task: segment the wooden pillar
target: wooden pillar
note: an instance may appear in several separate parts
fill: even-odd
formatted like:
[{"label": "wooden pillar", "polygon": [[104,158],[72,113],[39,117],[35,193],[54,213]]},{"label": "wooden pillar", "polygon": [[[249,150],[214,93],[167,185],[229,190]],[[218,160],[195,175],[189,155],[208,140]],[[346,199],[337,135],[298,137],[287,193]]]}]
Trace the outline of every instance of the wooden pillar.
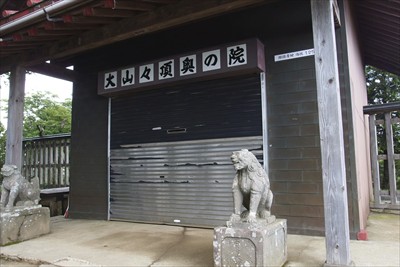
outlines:
[{"label": "wooden pillar", "polygon": [[16,165],[21,171],[22,163],[22,149],[23,127],[24,96],[25,86],[25,68],[18,66],[12,69],[10,79],[10,89],[8,107],[8,120],[7,129],[6,152],[6,156],[5,163]]},{"label": "wooden pillar", "polygon": [[373,188],[374,192],[374,202],[377,207],[381,204],[380,183],[379,165],[378,156],[378,147],[376,125],[376,114],[369,114],[369,120],[370,142],[370,153],[371,165],[372,175],[374,186]]},{"label": "wooden pillar", "polygon": [[269,174],[269,163],[268,152],[269,148],[268,141],[268,133],[267,112],[267,106],[266,85],[266,75],[265,71],[260,73],[261,95],[262,116],[263,142],[263,167],[267,174]]},{"label": "wooden pillar", "polygon": [[388,165],[389,183],[389,189],[391,200],[391,204],[396,206],[397,202],[397,195],[396,180],[395,173],[396,175],[395,166],[395,160],[394,156],[395,152],[394,150],[393,133],[393,128],[391,120],[391,112],[386,112],[385,115],[385,128],[386,136],[387,158]]},{"label": "wooden pillar", "polygon": [[344,149],[342,120],[339,79],[336,46],[333,9],[333,0],[311,0],[312,23],[314,42],[316,75],[321,149],[324,203],[326,250],[326,261],[325,266],[347,266],[351,265],[349,249],[349,223]]}]

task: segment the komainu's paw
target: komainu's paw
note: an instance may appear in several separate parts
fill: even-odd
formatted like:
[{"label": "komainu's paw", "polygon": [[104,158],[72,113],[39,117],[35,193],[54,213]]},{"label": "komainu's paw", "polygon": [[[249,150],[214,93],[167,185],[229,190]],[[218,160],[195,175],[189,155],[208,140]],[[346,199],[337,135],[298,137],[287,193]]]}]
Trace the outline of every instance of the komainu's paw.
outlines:
[{"label": "komainu's paw", "polygon": [[271,215],[270,211],[266,210],[263,210],[259,212],[260,218],[265,219],[271,216]]},{"label": "komainu's paw", "polygon": [[246,218],[245,217],[243,221],[245,222],[252,223],[256,223],[257,221],[256,214],[249,212]]},{"label": "komainu's paw", "polygon": [[230,220],[228,221],[233,222],[240,222],[240,215],[234,213],[230,216]]},{"label": "komainu's paw", "polygon": [[242,219],[246,219],[248,216],[249,215],[249,211],[247,210],[246,210],[242,212],[240,216]]}]

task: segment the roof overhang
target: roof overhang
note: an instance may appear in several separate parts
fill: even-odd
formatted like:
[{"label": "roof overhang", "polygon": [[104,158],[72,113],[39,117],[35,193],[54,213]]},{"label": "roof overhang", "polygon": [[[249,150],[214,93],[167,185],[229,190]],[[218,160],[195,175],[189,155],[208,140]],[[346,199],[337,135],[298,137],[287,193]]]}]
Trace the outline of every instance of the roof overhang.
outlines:
[{"label": "roof overhang", "polygon": [[[0,20],[0,74],[9,71],[13,66],[18,64],[24,66],[28,69],[45,72],[67,79],[73,80],[72,72],[65,71],[64,59],[86,51],[127,39],[136,37],[188,23],[268,2],[284,1],[282,0],[138,0],[133,1],[121,0],[0,0],[0,6],[3,16]],[[354,5],[354,11],[359,29],[361,47],[365,64],[374,66],[400,76],[400,0],[366,0],[360,1],[350,0]],[[59,65],[51,68],[43,64],[48,60]],[[9,9],[16,8],[15,13]]]},{"label": "roof overhang", "polygon": [[45,0],[36,4],[7,18],[0,21],[0,49],[0,73],[8,71],[14,64],[21,64],[29,68],[41,65],[48,60],[54,61],[116,42],[184,24],[217,15],[256,5],[265,2],[270,2],[276,0],[197,0],[193,1],[177,0],[142,0],[130,1],[122,0],[118,1],[108,0],[67,0],[51,1]]},{"label": "roof overhang", "polygon": [[354,7],[356,18],[358,24],[364,62],[365,65],[370,65],[395,74],[400,76],[400,0],[361,0],[352,0]]}]

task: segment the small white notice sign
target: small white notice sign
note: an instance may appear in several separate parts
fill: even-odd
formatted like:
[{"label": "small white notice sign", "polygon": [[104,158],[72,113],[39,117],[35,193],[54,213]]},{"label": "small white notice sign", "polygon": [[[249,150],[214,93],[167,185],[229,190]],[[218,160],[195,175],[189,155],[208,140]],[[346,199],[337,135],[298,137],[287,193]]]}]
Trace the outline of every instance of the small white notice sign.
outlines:
[{"label": "small white notice sign", "polygon": [[281,61],[294,59],[297,58],[305,57],[314,55],[314,48],[310,48],[312,49],[308,49],[299,51],[292,52],[276,55],[274,57],[275,62]]}]

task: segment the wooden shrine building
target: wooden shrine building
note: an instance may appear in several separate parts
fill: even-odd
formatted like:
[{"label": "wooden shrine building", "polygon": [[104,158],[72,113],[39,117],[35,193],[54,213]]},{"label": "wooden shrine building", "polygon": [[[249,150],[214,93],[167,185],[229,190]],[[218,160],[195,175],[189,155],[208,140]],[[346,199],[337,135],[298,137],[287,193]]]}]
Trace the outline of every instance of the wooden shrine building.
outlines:
[{"label": "wooden shrine building", "polygon": [[272,213],[288,220],[289,233],[327,236],[327,264],[350,265],[349,240],[365,229],[372,189],[369,156],[368,121],[362,111],[367,102],[364,68],[366,64],[400,75],[399,0],[364,1],[340,0],[101,0],[29,0],[15,1],[0,0],[2,15],[0,22],[0,73],[11,72],[7,144],[7,162],[22,166],[22,129],[25,70],[74,81],[70,164],[71,168],[69,217],[209,227],[223,224],[232,212],[231,185],[234,173],[230,160],[231,152],[245,147],[255,153],[268,172],[275,197]]}]

